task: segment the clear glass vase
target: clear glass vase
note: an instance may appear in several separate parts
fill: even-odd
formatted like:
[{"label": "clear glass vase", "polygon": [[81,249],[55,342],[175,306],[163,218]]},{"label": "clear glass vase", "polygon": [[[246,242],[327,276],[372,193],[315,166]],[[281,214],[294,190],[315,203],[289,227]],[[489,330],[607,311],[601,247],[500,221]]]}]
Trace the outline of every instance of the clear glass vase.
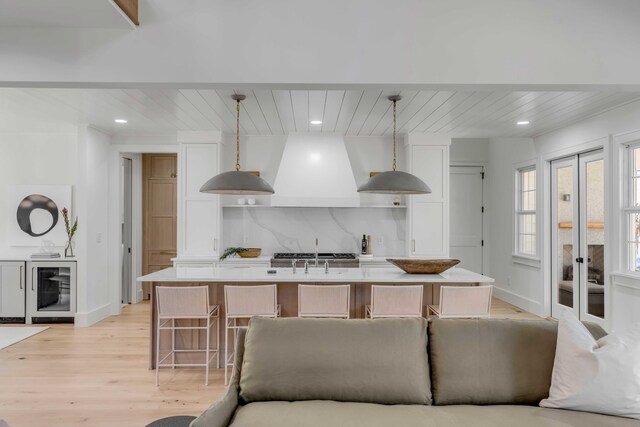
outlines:
[{"label": "clear glass vase", "polygon": [[68,240],[67,245],[66,243],[64,254],[65,252],[65,258],[73,258],[74,256],[73,249],[73,245],[72,240]]}]

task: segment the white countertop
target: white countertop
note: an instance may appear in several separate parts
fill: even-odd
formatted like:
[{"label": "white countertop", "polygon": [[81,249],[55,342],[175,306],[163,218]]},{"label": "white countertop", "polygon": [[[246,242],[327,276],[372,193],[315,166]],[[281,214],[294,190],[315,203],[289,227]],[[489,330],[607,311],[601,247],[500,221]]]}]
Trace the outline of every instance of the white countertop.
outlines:
[{"label": "white countertop", "polygon": [[138,282],[262,282],[279,283],[294,282],[298,283],[311,282],[368,283],[487,283],[494,282],[493,278],[475,273],[461,268],[453,268],[441,274],[426,275],[414,274],[408,274],[399,269],[393,268],[386,269],[378,268],[334,268],[326,275],[323,268],[311,268],[309,273],[305,274],[303,268],[298,268],[294,275],[291,268],[276,268],[277,274],[267,274],[267,267],[230,268],[204,267],[172,267],[137,278]]}]

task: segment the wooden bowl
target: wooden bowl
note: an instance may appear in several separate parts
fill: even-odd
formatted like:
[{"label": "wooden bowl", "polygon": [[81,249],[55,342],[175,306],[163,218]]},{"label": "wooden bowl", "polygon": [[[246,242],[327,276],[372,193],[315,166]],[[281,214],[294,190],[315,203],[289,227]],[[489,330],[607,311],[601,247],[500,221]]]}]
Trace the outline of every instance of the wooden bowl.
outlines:
[{"label": "wooden bowl", "polygon": [[394,258],[390,259],[386,260],[410,274],[438,274],[447,270],[460,263],[460,260],[456,259],[432,259],[428,260],[424,259]]},{"label": "wooden bowl", "polygon": [[238,255],[243,258],[256,258],[260,256],[261,252],[261,248],[247,248],[247,250],[245,251],[239,252]]}]

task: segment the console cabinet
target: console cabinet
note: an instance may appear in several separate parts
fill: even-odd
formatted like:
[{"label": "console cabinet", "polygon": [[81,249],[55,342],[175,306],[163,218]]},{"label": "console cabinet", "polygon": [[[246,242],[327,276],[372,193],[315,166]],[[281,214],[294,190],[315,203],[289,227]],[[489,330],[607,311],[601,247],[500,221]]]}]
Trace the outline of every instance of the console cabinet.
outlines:
[{"label": "console cabinet", "polygon": [[25,317],[25,297],[26,289],[25,270],[26,266],[24,261],[0,261],[0,319],[7,321],[23,321]]}]

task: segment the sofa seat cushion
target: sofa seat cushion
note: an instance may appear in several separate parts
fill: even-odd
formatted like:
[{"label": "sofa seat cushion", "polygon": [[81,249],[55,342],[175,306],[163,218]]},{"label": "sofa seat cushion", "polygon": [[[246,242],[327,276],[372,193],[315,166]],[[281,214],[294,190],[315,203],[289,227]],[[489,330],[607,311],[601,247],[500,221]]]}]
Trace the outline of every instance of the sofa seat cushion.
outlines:
[{"label": "sofa seat cushion", "polygon": [[241,371],[239,395],[243,403],[274,400],[281,401],[324,400],[389,404],[431,404],[431,396],[427,348],[427,321],[423,319],[386,319],[364,320],[284,318],[279,319],[253,318],[246,334],[244,359]]},{"label": "sofa seat cushion", "polygon": [[252,403],[241,407],[237,410],[229,426],[234,427],[386,427],[394,426],[411,427],[456,427],[463,426],[486,427],[615,427],[637,426],[638,422],[630,419],[580,412],[525,406],[452,406],[398,405],[383,405],[364,403],[321,401],[282,402],[273,401]]}]

